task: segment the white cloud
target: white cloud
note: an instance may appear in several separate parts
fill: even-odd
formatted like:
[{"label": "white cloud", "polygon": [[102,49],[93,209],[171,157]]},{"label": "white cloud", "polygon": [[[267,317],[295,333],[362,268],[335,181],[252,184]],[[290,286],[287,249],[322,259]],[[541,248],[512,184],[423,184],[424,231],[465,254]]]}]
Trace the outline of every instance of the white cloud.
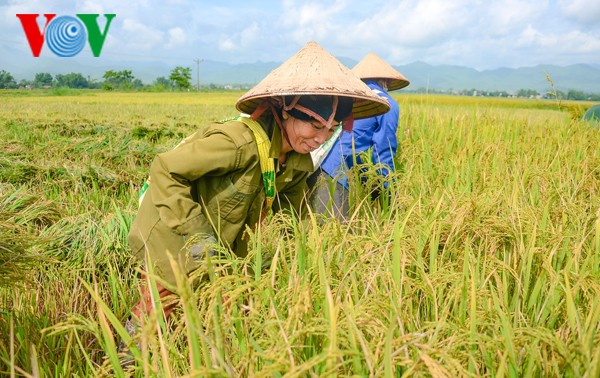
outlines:
[{"label": "white cloud", "polygon": [[187,40],[185,31],[181,28],[180,27],[177,27],[173,28],[168,31],[169,39],[168,43],[167,43],[166,47],[171,48],[183,45],[186,41]]},{"label": "white cloud", "polygon": [[96,14],[113,13],[111,12],[105,12],[102,3],[95,1],[91,1],[87,0],[89,1],[84,1],[82,6],[78,9],[78,13],[98,13]]},{"label": "white cloud", "polygon": [[533,27],[533,26],[529,25],[520,35],[517,41],[517,46],[541,50],[547,49],[556,53],[566,53],[570,52],[585,53],[597,53],[600,49],[600,39],[593,35],[576,30],[565,33],[543,33]]},{"label": "white cloud", "polygon": [[310,25],[315,26],[319,24],[330,22],[332,17],[345,8],[346,2],[339,0],[335,1],[332,3],[326,3],[322,1],[302,2],[298,6],[295,0],[284,0],[282,3],[283,12],[280,19],[283,25],[287,27],[305,27]]},{"label": "white cloud", "polygon": [[163,32],[152,28],[135,20],[125,19],[122,25],[122,33],[120,36],[120,40],[125,40],[127,49],[146,50],[155,49],[162,46],[163,42]]},{"label": "white cloud", "polygon": [[539,51],[544,51],[549,56],[555,55],[578,54],[597,54],[600,49],[600,39],[580,31],[573,31],[562,34],[542,34],[534,30],[528,29],[523,34],[523,41],[530,42],[523,44]]},{"label": "white cloud", "polygon": [[232,51],[236,49],[236,45],[235,44],[231,39],[227,38],[226,38],[222,40],[221,40],[218,45],[220,50],[225,51]]},{"label": "white cloud", "polygon": [[547,43],[547,38],[543,37],[545,36],[537,30],[529,23],[526,28],[520,33],[519,37],[516,41],[518,45],[525,46],[539,45]]},{"label": "white cloud", "polygon": [[600,38],[589,34],[578,31],[572,31],[561,36],[558,43],[559,46],[562,46],[562,52],[567,53],[571,52],[595,55],[600,51]]},{"label": "white cloud", "polygon": [[361,44],[381,43],[382,45],[399,44],[404,46],[413,47],[438,43],[458,33],[461,27],[466,23],[464,1],[427,0],[421,1],[411,0],[387,5],[370,17],[364,19],[350,27],[351,38]]},{"label": "white cloud", "polygon": [[233,35],[223,35],[219,42],[219,49],[222,51],[242,51],[246,49],[249,49],[252,45],[260,43],[258,40],[261,34],[261,30],[257,22],[254,22],[240,32]]},{"label": "white cloud", "polygon": [[[599,44],[600,38],[600,1],[582,0],[400,0],[291,0],[243,2],[238,0],[210,4],[206,1],[178,0],[84,0],[62,1],[32,0],[0,0],[0,64],[16,49],[25,50],[31,56],[16,13],[55,13],[61,15],[72,15],[76,13],[116,13],[105,44],[115,53],[155,51],[158,57],[167,48],[170,54],[183,57],[196,56],[233,63],[286,60],[309,40],[314,40],[335,56],[360,60],[366,53],[373,51],[394,66],[421,60],[431,64],[452,64],[485,69],[497,67],[559,62],[563,64],[583,63],[600,64]],[[103,26],[103,18],[99,18],[99,25]]]},{"label": "white cloud", "polygon": [[576,21],[588,24],[600,25],[600,1],[578,0],[559,0],[559,5],[562,11],[570,18]]},{"label": "white cloud", "polygon": [[337,0],[332,3],[314,2],[302,3],[297,5],[295,0],[283,0],[283,11],[279,19],[279,25],[289,32],[292,40],[301,45],[310,40],[320,40],[325,39],[339,31],[338,25],[343,22],[342,17],[337,17],[340,12],[346,7],[346,1]]},{"label": "white cloud", "polygon": [[246,48],[259,40],[261,30],[257,22],[253,22],[253,23],[243,30],[240,36],[240,44],[242,48]]},{"label": "white cloud", "polygon": [[519,31],[531,23],[547,17],[548,0],[533,1],[525,0],[506,0],[502,1],[491,1],[482,8],[482,12],[478,25],[482,33],[494,36],[504,36],[514,34],[515,31]]},{"label": "white cloud", "polygon": [[[0,6],[0,31],[4,27],[12,24],[16,25],[20,25],[20,24],[15,14],[20,14],[45,13],[40,11],[40,9],[47,9],[41,1],[37,0],[32,0],[32,1],[23,3],[19,3],[11,2]],[[53,13],[48,11],[47,13]],[[40,18],[44,18],[41,15]]]}]

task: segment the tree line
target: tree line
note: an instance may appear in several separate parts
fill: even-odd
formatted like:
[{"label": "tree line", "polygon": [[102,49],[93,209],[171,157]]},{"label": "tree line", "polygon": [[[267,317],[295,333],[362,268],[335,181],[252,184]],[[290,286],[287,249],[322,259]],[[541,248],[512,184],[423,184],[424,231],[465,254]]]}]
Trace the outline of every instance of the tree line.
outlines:
[{"label": "tree line", "polygon": [[[57,74],[53,77],[50,73],[36,73],[33,80],[22,80],[17,82],[11,74],[4,70],[0,70],[0,89],[29,88],[55,88],[64,87],[77,89],[82,88],[113,90],[141,90],[148,89],[158,91],[191,90],[192,68],[177,66],[170,73],[168,77],[157,77],[152,84],[146,85],[138,78],[134,76],[132,70],[124,70],[120,71],[112,70],[106,71],[103,76],[103,82],[84,77],[81,73]],[[412,90],[407,90],[403,92],[419,93],[446,94],[468,96],[501,97],[544,98],[555,98],[566,100],[600,101],[600,94],[594,93],[589,93],[577,90],[561,91],[541,93],[532,89],[520,89],[512,94],[506,91],[493,91],[473,89],[453,90],[437,90],[429,88],[420,88]],[[213,84],[208,84],[209,89],[224,88]]]},{"label": "tree line", "polygon": [[22,80],[18,82],[15,80],[11,73],[4,70],[0,70],[0,89],[33,88],[52,88],[65,87],[69,88],[82,89],[86,88],[91,89],[118,90],[132,90],[150,87],[159,90],[188,90],[192,87],[191,82],[192,72],[191,68],[177,66],[170,73],[169,77],[159,77],[150,85],[143,84],[142,81],[134,76],[132,70],[125,70],[119,71],[113,70],[109,70],[104,73],[102,82],[86,77],[79,73],[57,74],[53,77],[50,73],[44,72],[36,73],[33,80]]},{"label": "tree line", "polygon": [[402,90],[411,93],[420,93],[441,94],[465,96],[494,97],[504,97],[533,98],[556,99],[582,101],[600,101],[600,93],[590,93],[577,90],[559,91],[561,90],[554,91],[540,92],[536,90],[523,88],[518,90],[513,93],[504,90],[500,91],[480,90],[474,88],[459,90],[443,90],[427,88],[419,88],[411,90]]}]

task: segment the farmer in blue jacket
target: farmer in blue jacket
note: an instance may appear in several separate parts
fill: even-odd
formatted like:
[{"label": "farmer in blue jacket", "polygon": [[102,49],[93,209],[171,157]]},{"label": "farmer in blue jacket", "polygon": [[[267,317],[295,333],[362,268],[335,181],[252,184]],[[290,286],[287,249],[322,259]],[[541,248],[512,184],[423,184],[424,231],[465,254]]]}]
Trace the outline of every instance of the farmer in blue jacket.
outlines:
[{"label": "farmer in blue jacket", "polygon": [[[370,154],[372,162],[378,166],[377,173],[383,177],[387,177],[394,168],[393,159],[397,150],[397,131],[399,115],[398,103],[386,92],[399,89],[409,85],[408,79],[372,52],[371,52],[351,70],[362,80],[379,96],[387,99],[391,108],[389,112],[376,116],[355,121],[351,132],[342,132],[340,136],[332,146],[322,163],[318,167],[319,162],[313,159],[316,170],[309,178],[308,183],[311,188],[311,202],[314,212],[323,213],[329,212],[342,221],[348,218],[349,207],[348,198],[348,171],[356,164],[367,163],[360,157],[361,153],[366,152]],[[334,184],[330,185],[332,179]]]}]

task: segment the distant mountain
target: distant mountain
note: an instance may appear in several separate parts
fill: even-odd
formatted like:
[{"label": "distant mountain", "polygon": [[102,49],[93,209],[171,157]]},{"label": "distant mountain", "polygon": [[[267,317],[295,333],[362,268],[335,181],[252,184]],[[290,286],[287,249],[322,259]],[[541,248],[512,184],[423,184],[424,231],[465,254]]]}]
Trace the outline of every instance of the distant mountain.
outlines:
[{"label": "distant mountain", "polygon": [[[551,89],[551,84],[546,78],[546,73],[552,81],[556,89],[565,92],[569,90],[576,90],[591,93],[600,93],[600,67],[590,65],[580,64],[562,67],[553,65],[539,65],[534,67],[512,68],[503,68],[480,71],[466,67],[447,65],[434,66],[423,62],[417,62],[406,65],[394,67],[408,78],[411,83],[407,90],[415,90],[419,88],[427,88],[439,90],[461,90],[470,89],[515,92],[521,89],[534,89],[543,94]],[[230,84],[234,83],[255,84],[268,74],[272,70],[281,64],[277,62],[261,62],[250,64],[241,64],[235,65],[221,62],[205,61],[200,64],[200,77],[201,83]],[[338,59],[348,67],[352,67],[358,62],[344,57]],[[195,67],[193,77],[196,81]]]},{"label": "distant mountain", "polygon": [[552,88],[546,76],[552,81],[556,90],[562,91],[575,90],[591,93],[600,93],[600,67],[582,64],[566,66],[540,65],[533,67],[524,67],[515,69],[509,68],[503,68],[481,71],[465,67],[445,65],[434,66],[422,62],[418,62],[403,66],[394,66],[412,82],[407,89],[427,88],[445,90],[477,89],[481,90],[514,92],[520,89],[534,89],[543,94]]},{"label": "distant mountain", "polygon": [[[218,84],[256,84],[266,76],[270,72],[281,64],[277,62],[260,62],[248,64],[240,64],[234,65],[226,63],[206,60],[200,63],[200,78],[201,84],[211,83]],[[196,69],[194,66],[193,71],[193,77],[196,81]]]},{"label": "distant mountain", "polygon": [[[546,77],[547,73],[557,90],[562,91],[576,90],[588,93],[600,93],[600,65],[577,64],[568,66],[540,65],[533,67],[511,68],[502,68],[480,71],[467,67],[448,65],[432,65],[422,62],[415,62],[407,65],[393,66],[410,80],[410,85],[405,89],[409,91],[422,88],[436,90],[453,90],[457,91],[470,89],[515,92],[520,89],[534,89],[543,94],[552,88]],[[100,81],[107,70],[132,70],[134,76],[149,84],[159,77],[168,77],[174,66],[183,66],[192,68],[192,82],[195,86],[198,79],[198,67],[193,61],[189,63],[169,64],[156,61],[121,61],[117,64],[110,64],[103,60],[93,60],[85,63],[70,59],[67,64],[58,58],[41,58],[24,62],[6,62],[1,64],[0,69],[10,72],[17,80],[25,79],[32,80],[37,72],[48,72],[54,75],[75,72]],[[199,66],[200,85],[214,84],[221,85],[244,85],[249,86],[257,83],[272,70],[279,66],[282,62],[261,62],[241,64],[233,64],[208,60],[203,60]],[[339,57],[340,62],[348,67],[352,67],[358,62],[349,58]]]}]

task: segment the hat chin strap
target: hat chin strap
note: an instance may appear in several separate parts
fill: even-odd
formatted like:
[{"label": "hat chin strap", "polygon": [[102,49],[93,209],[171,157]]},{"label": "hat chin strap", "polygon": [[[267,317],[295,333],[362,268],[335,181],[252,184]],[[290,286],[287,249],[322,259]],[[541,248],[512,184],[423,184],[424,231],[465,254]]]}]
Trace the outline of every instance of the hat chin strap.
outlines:
[{"label": "hat chin strap", "polygon": [[264,112],[268,109],[270,110],[276,122],[282,130],[283,129],[281,120],[275,107],[281,107],[281,101],[282,100],[278,101],[274,98],[267,98],[258,106],[250,116],[251,119],[256,120],[262,116]]},{"label": "hat chin strap", "polygon": [[301,105],[297,104],[301,96],[302,95],[296,95],[292,101],[288,106],[284,104],[283,109],[287,111],[293,109],[299,110],[300,111],[315,119],[325,125],[330,130],[337,108],[338,104],[338,96],[333,96],[332,112],[327,121],[321,116],[315,112]]},{"label": "hat chin strap", "polygon": [[283,103],[283,98],[279,99],[275,98],[268,98],[263,101],[254,111],[249,118],[256,120],[261,117],[264,112],[268,109],[270,110],[277,124],[280,129],[283,136],[291,147],[291,144],[287,133],[280,118],[276,109],[280,107],[285,108],[280,105]]}]

